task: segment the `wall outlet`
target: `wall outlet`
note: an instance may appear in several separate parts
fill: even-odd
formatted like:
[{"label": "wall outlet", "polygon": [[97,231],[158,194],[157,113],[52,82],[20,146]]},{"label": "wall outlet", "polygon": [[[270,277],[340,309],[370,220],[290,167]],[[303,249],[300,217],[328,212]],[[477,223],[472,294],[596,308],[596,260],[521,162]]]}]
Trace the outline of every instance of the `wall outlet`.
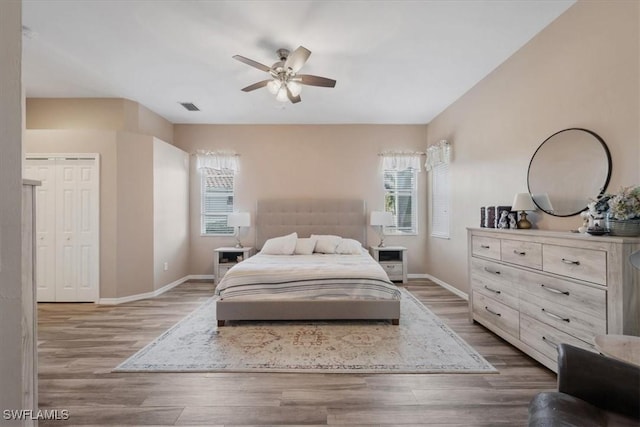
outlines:
[{"label": "wall outlet", "polygon": [[163,267],[164,271],[168,271],[169,266],[168,263],[169,262],[164,262]]}]

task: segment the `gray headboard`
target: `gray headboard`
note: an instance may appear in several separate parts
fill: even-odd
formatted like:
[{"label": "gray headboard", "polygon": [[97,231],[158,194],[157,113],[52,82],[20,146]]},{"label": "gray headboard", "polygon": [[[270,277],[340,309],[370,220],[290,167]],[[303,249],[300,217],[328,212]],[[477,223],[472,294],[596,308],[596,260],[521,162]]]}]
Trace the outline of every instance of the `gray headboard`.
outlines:
[{"label": "gray headboard", "polygon": [[350,199],[265,199],[258,201],[256,211],[256,246],[259,250],[267,239],[297,232],[299,237],[308,237],[312,234],[330,234],[358,240],[366,247],[366,233],[367,229],[366,208],[364,200]]}]

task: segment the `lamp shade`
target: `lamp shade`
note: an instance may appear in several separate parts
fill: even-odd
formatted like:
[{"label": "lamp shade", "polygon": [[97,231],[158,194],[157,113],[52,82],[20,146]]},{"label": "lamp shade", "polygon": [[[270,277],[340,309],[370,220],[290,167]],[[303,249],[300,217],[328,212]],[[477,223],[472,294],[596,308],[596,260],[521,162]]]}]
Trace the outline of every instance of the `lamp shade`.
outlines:
[{"label": "lamp shade", "polygon": [[249,227],[251,223],[250,218],[250,212],[236,212],[228,214],[227,223],[228,227]]},{"label": "lamp shade", "polygon": [[370,225],[375,226],[390,226],[394,225],[394,221],[393,216],[391,212],[383,211],[372,211],[370,215]]},{"label": "lamp shade", "polygon": [[536,210],[536,206],[533,201],[531,195],[528,193],[517,193],[514,198],[512,205],[512,210],[517,211],[531,211]]}]

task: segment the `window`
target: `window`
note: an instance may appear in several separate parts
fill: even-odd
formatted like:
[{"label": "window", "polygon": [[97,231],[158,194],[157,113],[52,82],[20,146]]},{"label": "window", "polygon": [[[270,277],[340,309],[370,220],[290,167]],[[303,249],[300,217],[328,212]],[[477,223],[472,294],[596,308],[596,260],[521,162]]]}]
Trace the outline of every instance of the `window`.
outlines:
[{"label": "window", "polygon": [[384,202],[385,210],[393,214],[395,225],[384,229],[386,233],[410,234],[417,234],[417,171],[414,167],[401,170],[395,169],[384,169],[384,180],[385,198]]},{"label": "window", "polygon": [[450,238],[450,184],[449,163],[441,163],[432,167],[431,180],[431,234],[433,237]]},{"label": "window", "polygon": [[228,214],[233,212],[234,204],[234,171],[229,169],[225,169],[201,168],[201,235],[227,236],[234,235],[234,228],[227,226],[227,218]]}]

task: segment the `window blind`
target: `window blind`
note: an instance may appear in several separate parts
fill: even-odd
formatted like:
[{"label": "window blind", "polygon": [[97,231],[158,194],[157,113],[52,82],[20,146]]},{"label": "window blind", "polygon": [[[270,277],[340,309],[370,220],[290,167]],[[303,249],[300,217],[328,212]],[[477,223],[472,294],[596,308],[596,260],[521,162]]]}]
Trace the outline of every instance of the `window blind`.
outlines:
[{"label": "window blind", "polygon": [[412,168],[402,170],[386,169],[384,171],[385,203],[385,210],[392,213],[394,217],[395,225],[391,227],[386,227],[385,231],[396,231],[402,233],[417,234],[417,183],[416,170]]},{"label": "window blind", "polygon": [[433,167],[431,175],[431,203],[432,207],[431,222],[431,234],[433,237],[446,238],[450,238],[450,184],[449,163],[441,163]]},{"label": "window blind", "polygon": [[227,226],[227,218],[228,214],[233,212],[234,202],[234,171],[226,169],[221,170],[209,168],[203,168],[201,171],[201,188],[202,192],[201,197],[201,233],[208,235],[233,235],[235,231],[233,227]]}]

